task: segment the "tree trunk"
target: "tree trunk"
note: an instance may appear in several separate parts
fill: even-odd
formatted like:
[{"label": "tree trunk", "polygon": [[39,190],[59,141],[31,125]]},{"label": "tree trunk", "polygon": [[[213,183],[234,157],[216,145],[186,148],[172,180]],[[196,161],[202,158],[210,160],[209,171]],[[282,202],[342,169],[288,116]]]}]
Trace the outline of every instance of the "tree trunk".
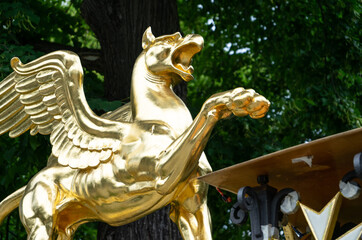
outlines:
[{"label": "tree trunk", "polygon": [[[101,45],[101,56],[103,64],[103,71],[105,79],[105,97],[109,100],[119,100],[128,101],[130,93],[130,84],[134,62],[142,50],[142,36],[147,27],[151,26],[155,37],[166,34],[171,34],[180,30],[178,17],[176,0],[98,0],[84,0],[81,7],[81,11],[82,15],[96,35]],[[166,239],[182,239],[176,225],[169,218],[169,206],[168,206],[135,222],[119,227],[112,227],[104,223],[100,223],[98,229],[98,239],[103,240],[140,239],[144,240],[151,239],[159,240]],[[174,91],[185,101],[187,91],[185,82]]]},{"label": "tree trunk", "polygon": [[123,226],[117,227],[112,227],[105,223],[99,223],[98,228],[98,234],[97,239],[100,240],[183,240],[176,225],[171,220],[168,216],[169,212],[169,205],[139,220],[129,224]]},{"label": "tree trunk", "polygon": [[[98,0],[84,0],[81,7],[81,13],[83,17],[97,36],[101,46],[101,57],[104,64],[105,90],[107,100],[125,100],[129,98],[130,90],[130,83],[133,65],[136,59],[142,50],[142,43],[141,45],[142,36],[147,27],[151,25],[153,33],[156,37],[161,35],[174,33],[180,30],[176,0]],[[182,90],[185,95],[185,84]]]}]

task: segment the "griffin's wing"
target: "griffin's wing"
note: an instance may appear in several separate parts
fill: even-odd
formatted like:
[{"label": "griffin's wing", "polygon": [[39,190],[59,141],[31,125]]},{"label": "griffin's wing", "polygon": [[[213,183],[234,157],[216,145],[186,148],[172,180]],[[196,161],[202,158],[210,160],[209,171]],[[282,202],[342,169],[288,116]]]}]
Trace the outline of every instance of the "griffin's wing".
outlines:
[{"label": "griffin's wing", "polygon": [[129,103],[127,103],[113,111],[107,112],[100,116],[102,117],[111,120],[125,122],[131,122],[132,118],[131,104]]},{"label": "griffin's wing", "polygon": [[97,166],[101,162],[109,160],[114,153],[120,149],[123,136],[129,127],[128,123],[110,120],[95,115],[86,102],[83,89],[83,72],[79,57],[74,53],[66,51],[58,51],[46,55],[31,62],[23,65],[18,58],[13,58],[10,63],[14,71],[0,83],[0,134],[9,132],[10,137],[17,137],[30,129],[30,134],[34,135],[38,133],[46,135],[50,133],[50,139],[52,146],[52,153],[58,158],[58,162],[63,165],[81,169]]}]

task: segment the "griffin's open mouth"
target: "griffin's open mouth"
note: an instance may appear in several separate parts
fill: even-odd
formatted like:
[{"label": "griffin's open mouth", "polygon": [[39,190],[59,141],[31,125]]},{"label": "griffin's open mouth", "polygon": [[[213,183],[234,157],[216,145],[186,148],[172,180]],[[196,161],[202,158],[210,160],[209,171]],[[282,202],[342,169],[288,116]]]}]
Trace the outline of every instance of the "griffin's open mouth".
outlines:
[{"label": "griffin's open mouth", "polygon": [[177,72],[185,81],[189,81],[193,79],[192,72],[193,74],[194,68],[191,66],[192,58],[196,53],[200,52],[203,47],[203,42],[204,42],[202,37],[198,35],[187,35],[181,44],[175,49],[173,54],[172,57],[172,62],[173,66]]}]

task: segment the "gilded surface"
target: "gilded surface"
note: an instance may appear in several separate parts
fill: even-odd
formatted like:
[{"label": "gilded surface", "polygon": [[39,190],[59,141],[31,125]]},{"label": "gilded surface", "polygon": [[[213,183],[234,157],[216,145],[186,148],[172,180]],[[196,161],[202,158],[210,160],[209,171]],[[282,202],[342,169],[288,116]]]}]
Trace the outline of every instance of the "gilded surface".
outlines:
[{"label": "gilded surface", "polygon": [[149,27],[144,34],[142,41],[143,50],[134,65],[130,103],[100,117],[94,114],[87,104],[83,90],[83,73],[79,58],[75,53],[64,51],[59,51],[48,54],[27,64],[22,64],[18,58],[12,58],[11,65],[15,71],[0,83],[0,134],[9,132],[10,137],[16,137],[30,130],[30,135],[41,134],[50,135],[52,150],[47,166],[32,178],[27,185],[14,193],[0,203],[0,221],[19,205],[21,220],[28,234],[28,239],[71,239],[78,226],[87,221],[103,221],[114,226],[126,224],[136,220],[168,204],[172,205],[170,217],[178,226],[184,239],[211,239],[210,218],[206,203],[207,185],[195,178],[212,170],[203,152],[205,145],[216,122],[233,114],[239,116],[249,115],[253,118],[263,117],[268,110],[269,102],[263,97],[253,91],[240,88],[213,95],[206,101],[197,117],[193,121],[186,105],[172,92],[172,86],[183,80],[188,81],[193,80],[191,58],[203,48],[203,38],[198,35],[188,35],[183,38],[179,33],[155,38]]}]

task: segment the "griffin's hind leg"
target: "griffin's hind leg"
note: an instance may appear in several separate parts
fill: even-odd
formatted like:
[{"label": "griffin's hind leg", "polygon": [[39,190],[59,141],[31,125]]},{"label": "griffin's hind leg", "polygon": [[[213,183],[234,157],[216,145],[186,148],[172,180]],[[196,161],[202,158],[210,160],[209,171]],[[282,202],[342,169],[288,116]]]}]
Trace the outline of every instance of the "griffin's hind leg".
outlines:
[{"label": "griffin's hind leg", "polygon": [[59,174],[56,168],[49,167],[42,170],[31,179],[27,185],[22,199],[19,205],[20,218],[28,234],[28,240],[47,240],[52,239],[52,235],[54,230],[55,211],[56,203],[59,197],[59,187],[57,183],[59,182],[58,178]]},{"label": "griffin's hind leg", "polygon": [[28,240],[47,240],[51,239],[52,235],[53,227],[53,213],[54,205],[53,203],[56,198],[56,189],[53,183],[42,182],[38,182],[27,187],[26,191],[23,198],[20,203],[19,207],[20,215],[21,220],[28,234]]},{"label": "griffin's hind leg", "polygon": [[80,222],[79,224],[75,224],[66,228],[67,229],[56,232],[55,236],[53,236],[53,239],[60,240],[72,240],[76,230],[81,224]]},{"label": "griffin's hind leg", "polygon": [[95,213],[87,207],[83,206],[82,203],[74,199],[74,200],[69,199],[69,202],[65,203],[58,211],[57,217],[55,221],[55,229],[57,237],[56,240],[68,240],[73,239],[75,232],[80,225],[87,222],[91,221],[95,221],[99,219]]}]

